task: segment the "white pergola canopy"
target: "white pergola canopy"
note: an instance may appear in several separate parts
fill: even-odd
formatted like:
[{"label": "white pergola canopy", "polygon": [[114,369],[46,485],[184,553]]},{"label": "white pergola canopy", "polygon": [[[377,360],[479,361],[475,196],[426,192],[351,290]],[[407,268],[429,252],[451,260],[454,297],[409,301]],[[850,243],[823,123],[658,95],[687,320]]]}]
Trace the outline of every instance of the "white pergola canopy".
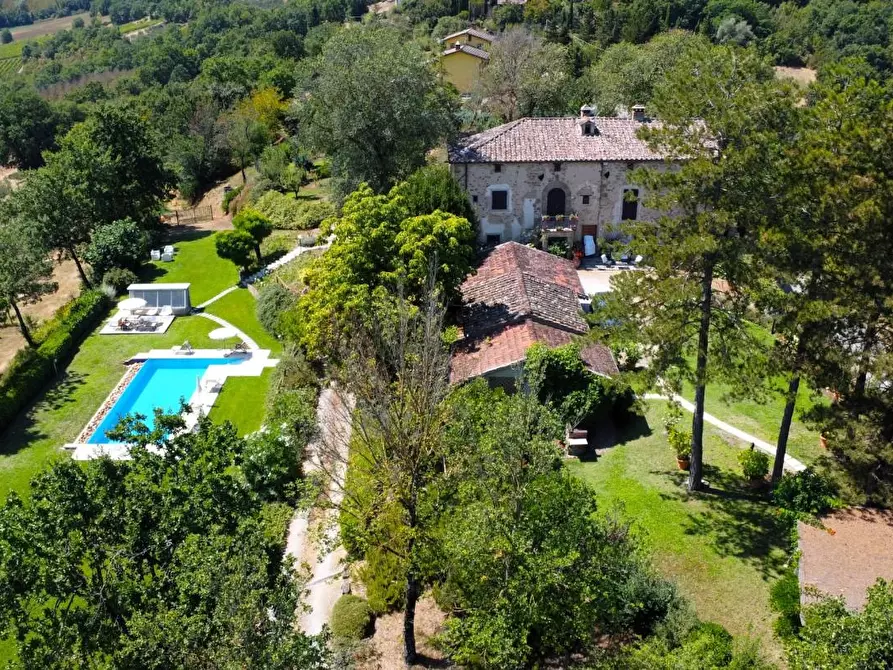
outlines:
[{"label": "white pergola canopy", "polygon": [[154,283],[152,284],[133,284],[128,287],[130,299],[141,299],[145,301],[145,306],[149,308],[158,308],[170,306],[174,314],[182,315],[191,312],[190,289],[190,283]]}]

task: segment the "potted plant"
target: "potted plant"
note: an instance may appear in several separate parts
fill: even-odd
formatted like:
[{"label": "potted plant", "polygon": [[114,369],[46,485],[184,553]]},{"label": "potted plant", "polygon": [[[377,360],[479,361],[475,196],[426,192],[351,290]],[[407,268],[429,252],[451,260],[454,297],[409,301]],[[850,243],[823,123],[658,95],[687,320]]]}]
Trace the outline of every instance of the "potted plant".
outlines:
[{"label": "potted plant", "polygon": [[687,471],[690,467],[691,443],[692,436],[689,431],[681,430],[674,425],[668,428],[668,443],[675,453],[678,469]]},{"label": "potted plant", "polygon": [[750,448],[741,452],[738,456],[738,461],[741,466],[743,474],[752,488],[757,488],[764,482],[769,470],[769,457],[765,454],[756,450],[752,443]]}]

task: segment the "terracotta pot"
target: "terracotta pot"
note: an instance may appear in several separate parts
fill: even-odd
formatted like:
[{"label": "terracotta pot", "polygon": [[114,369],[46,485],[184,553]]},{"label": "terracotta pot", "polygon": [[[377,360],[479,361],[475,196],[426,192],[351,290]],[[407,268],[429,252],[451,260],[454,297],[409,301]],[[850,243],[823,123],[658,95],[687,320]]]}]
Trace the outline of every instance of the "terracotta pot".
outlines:
[{"label": "terracotta pot", "polygon": [[690,458],[681,458],[677,457],[676,461],[679,469],[685,471],[689,470],[690,466]]}]

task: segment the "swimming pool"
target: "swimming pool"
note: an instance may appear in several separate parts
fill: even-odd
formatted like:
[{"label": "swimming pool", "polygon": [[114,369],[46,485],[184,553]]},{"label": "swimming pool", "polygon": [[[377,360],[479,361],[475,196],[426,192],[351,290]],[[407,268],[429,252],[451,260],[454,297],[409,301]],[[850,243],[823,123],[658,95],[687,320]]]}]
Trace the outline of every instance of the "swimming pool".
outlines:
[{"label": "swimming pool", "polygon": [[210,366],[240,363],[244,359],[234,358],[204,358],[148,359],[143,365],[88,440],[88,444],[112,444],[116,442],[106,437],[106,432],[113,429],[123,417],[129,414],[141,414],[146,416],[146,423],[151,428],[154,424],[154,409],[159,406],[167,413],[176,412],[179,408],[181,398],[188,402],[197,389],[198,382]]}]

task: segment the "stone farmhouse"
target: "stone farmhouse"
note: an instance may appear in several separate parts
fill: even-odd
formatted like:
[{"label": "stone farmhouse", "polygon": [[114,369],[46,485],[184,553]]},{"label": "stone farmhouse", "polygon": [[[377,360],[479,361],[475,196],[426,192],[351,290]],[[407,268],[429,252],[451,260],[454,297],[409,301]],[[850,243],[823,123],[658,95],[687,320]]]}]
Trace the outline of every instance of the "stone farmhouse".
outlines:
[{"label": "stone farmhouse", "polygon": [[[453,175],[467,191],[480,221],[479,242],[485,245],[494,245],[510,240],[541,243],[544,247],[556,240],[564,240],[569,247],[578,244],[583,248],[584,236],[592,236],[592,242],[619,237],[619,222],[630,219],[653,220],[658,213],[643,206],[645,189],[633,181],[630,173],[639,166],[670,166],[663,156],[653,153],[636,134],[642,126],[657,123],[647,117],[643,106],[634,106],[631,118],[597,117],[590,106],[583,106],[578,117],[523,118],[462,139],[449,148],[449,161]],[[590,244],[587,253],[594,253]]]}]

